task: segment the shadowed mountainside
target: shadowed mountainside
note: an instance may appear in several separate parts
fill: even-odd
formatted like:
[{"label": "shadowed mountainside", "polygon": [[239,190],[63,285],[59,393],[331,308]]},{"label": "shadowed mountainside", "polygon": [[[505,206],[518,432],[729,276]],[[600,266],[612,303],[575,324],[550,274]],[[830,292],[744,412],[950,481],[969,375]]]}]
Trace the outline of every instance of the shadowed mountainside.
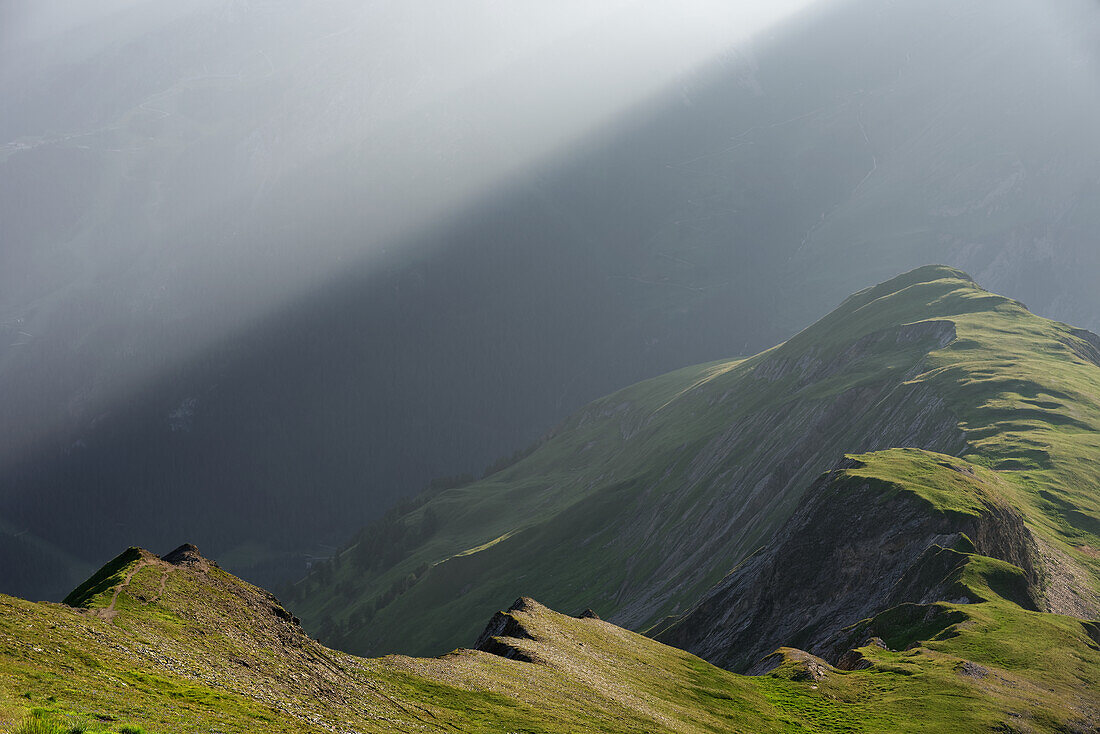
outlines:
[{"label": "shadowed mountainside", "polygon": [[557,608],[580,611],[588,606],[611,621],[640,630],[684,609],[774,536],[802,502],[807,486],[845,455],[905,446],[953,454],[992,471],[1008,491],[1005,502],[1032,527],[1047,565],[1080,568],[1083,600],[1093,599],[1096,592],[1100,471],[1100,372],[1093,335],[1033,315],[1015,301],[985,291],[959,270],[927,266],[854,295],[831,314],[786,343],[752,358],[693,367],[622,390],[579,411],[524,460],[480,482],[422,497],[412,509],[363,530],[332,562],[323,564],[288,594],[308,626],[334,645],[360,652],[438,653],[477,633],[481,608],[499,606],[519,588]]}]

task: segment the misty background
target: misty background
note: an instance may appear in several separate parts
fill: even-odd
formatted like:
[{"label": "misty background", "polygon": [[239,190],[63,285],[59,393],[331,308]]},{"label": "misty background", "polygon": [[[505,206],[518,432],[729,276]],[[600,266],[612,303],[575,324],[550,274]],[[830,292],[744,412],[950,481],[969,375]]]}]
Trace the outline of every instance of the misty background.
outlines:
[{"label": "misty background", "polygon": [[236,573],[266,585],[287,580],[433,477],[472,473],[528,445],[581,404],[628,384],[687,364],[760,351],[794,334],[854,291],[931,261],[953,265],[1045,316],[1100,330],[1100,4],[1086,0],[691,2],[646,2],[197,0],[185,4],[16,0],[0,10],[0,592],[58,599],[93,568],[130,544],[162,551],[189,540]]}]

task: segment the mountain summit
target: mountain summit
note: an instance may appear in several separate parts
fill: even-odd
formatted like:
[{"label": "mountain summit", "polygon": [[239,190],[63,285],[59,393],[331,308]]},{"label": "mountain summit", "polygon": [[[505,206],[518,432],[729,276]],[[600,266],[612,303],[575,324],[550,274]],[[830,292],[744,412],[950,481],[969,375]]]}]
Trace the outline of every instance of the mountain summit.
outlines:
[{"label": "mountain summit", "polygon": [[292,602],[310,628],[341,647],[361,652],[439,653],[477,635],[485,608],[501,607],[521,590],[557,608],[578,611],[590,607],[603,618],[640,631],[684,610],[772,539],[802,505],[816,479],[848,456],[906,447],[962,458],[1007,488],[998,502],[1021,517],[1035,538],[1042,578],[1054,579],[1056,566],[1084,583],[1036,588],[1037,599],[1066,598],[1064,608],[1091,615],[1096,599],[1100,466],[1100,340],[1092,334],[1032,315],[1021,303],[983,290],[968,275],[952,268],[929,265],[853,295],[830,314],[787,342],[753,357],[692,367],[630,387],[589,405],[560,426],[523,460],[476,483],[420,498],[417,506],[368,529],[292,591]]}]

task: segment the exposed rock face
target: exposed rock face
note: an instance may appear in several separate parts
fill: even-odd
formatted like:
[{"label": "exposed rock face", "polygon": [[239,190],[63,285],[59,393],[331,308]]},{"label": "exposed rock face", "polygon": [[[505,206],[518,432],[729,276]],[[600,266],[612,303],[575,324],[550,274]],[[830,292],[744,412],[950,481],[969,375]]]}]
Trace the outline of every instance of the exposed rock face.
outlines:
[{"label": "exposed rock face", "polygon": [[[719,583],[694,608],[654,629],[654,636],[662,642],[686,649],[730,670],[744,671],[780,646],[797,647],[836,663],[841,668],[852,669],[860,660],[841,657],[854,645],[844,628],[901,604],[925,605],[937,601],[968,602],[954,583],[970,552],[999,559],[1022,568],[1027,582],[1008,590],[1023,607],[1036,609],[1040,602],[1035,591],[1041,580],[1035,542],[1018,514],[988,497],[978,515],[934,510],[926,500],[880,481],[853,476],[846,471],[861,465],[851,459],[821,478],[807,494],[805,502],[767,549],[753,556]],[[959,471],[954,464],[943,471]]]},{"label": "exposed rock face", "polygon": [[1042,569],[1042,587],[1043,595],[1041,607],[1043,611],[1077,617],[1081,619],[1100,619],[1100,593],[1094,588],[1089,571],[1078,562],[1052,544],[1041,539],[1037,539]]},{"label": "exposed rock face", "polygon": [[756,377],[771,382],[793,375],[797,378],[795,387],[799,388],[841,373],[850,368],[868,355],[884,349],[917,345],[928,351],[942,349],[956,339],[957,334],[954,322],[946,320],[929,320],[893,326],[870,333],[860,338],[838,354],[827,360],[819,359],[816,349],[811,349],[794,357],[782,355],[763,361],[756,369]]},{"label": "exposed rock face", "polygon": [[[851,649],[841,654],[837,661],[836,666],[838,670],[846,671],[863,670],[871,668],[874,664],[869,660],[857,649]],[[888,649],[886,645],[882,639],[877,637],[870,637],[859,647],[876,647],[882,649]]]},{"label": "exposed rock face", "polygon": [[1071,334],[1079,340],[1078,342],[1067,340],[1067,345],[1081,358],[1100,367],[1100,336],[1090,331],[1082,329],[1070,329]]},{"label": "exposed rock face", "polygon": [[865,670],[873,667],[873,663],[862,655],[858,650],[852,649],[841,655],[836,664],[837,669],[843,671],[852,671]]},{"label": "exposed rock face", "polygon": [[474,644],[474,649],[510,659],[532,662],[532,658],[507,642],[507,638],[518,639],[533,639],[533,637],[516,617],[511,613],[526,610],[535,602],[522,596],[505,612],[497,612],[492,618],[485,629]]},{"label": "exposed rock face", "polygon": [[828,662],[804,651],[792,648],[782,648],[759,661],[746,672],[750,675],[766,675],[774,671],[784,664],[793,664],[795,671],[788,677],[792,680],[806,680],[819,681],[825,679],[835,669]]},{"label": "exposed rock face", "polygon": [[186,543],[161,557],[162,560],[173,565],[181,565],[194,566],[209,565],[209,561],[203,557],[196,546],[190,543]]},{"label": "exposed rock face", "polygon": [[960,675],[976,678],[983,679],[989,676],[990,672],[988,669],[971,661],[966,661],[959,666],[958,671]]}]

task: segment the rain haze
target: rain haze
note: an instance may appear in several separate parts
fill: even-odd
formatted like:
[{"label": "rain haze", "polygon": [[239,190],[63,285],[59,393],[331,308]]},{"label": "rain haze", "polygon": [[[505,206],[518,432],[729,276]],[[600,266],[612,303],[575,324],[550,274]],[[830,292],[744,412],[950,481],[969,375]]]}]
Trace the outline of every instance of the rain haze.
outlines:
[{"label": "rain haze", "polygon": [[859,288],[932,261],[957,266],[1043,315],[1100,328],[1100,137],[1100,7],[1084,0],[688,2],[229,0],[77,2],[15,0],[0,8],[0,395],[0,561],[0,592],[57,597],[119,547],[200,542],[233,570],[266,583],[284,582],[435,477],[471,474],[525,449],[583,403],[645,378],[686,365],[759,351],[788,338]]},{"label": "rain haze", "polygon": [[[691,3],[675,8],[650,3],[420,2],[201,2],[176,5],[136,1],[105,3],[16,3],[6,8],[2,89],[8,102],[0,122],[9,186],[3,293],[18,343],[48,329],[49,305],[90,299],[91,317],[101,325],[129,322],[126,328],[188,328],[152,349],[138,336],[109,348],[126,352],[120,391],[149,376],[168,349],[179,359],[352,267],[397,257],[414,234],[434,227],[599,127],[610,123],[657,90],[806,4],[805,0],[777,3]],[[102,292],[109,287],[114,303],[103,303]]]},{"label": "rain haze", "polygon": [[[95,160],[91,175],[125,175],[147,197],[117,200],[129,238],[172,249],[176,268],[211,271],[199,286],[203,300],[236,294],[235,308],[262,309],[304,287],[302,277],[328,275],[344,266],[341,257],[367,257],[487,195],[532,165],[611,121],[659,89],[807,3],[689,3],[676,9],[648,3],[420,2],[239,3],[209,0],[178,7],[149,2],[17,4],[7,11],[4,89],[11,101],[4,116],[5,155],[63,143],[117,160]],[[236,223],[279,183],[285,221],[309,217],[338,197],[357,211],[343,211],[340,236],[312,228],[307,238],[265,232],[262,241],[234,226],[201,239],[194,235],[232,206]],[[26,301],[54,287],[55,273],[11,269],[10,290]],[[97,273],[119,268],[103,251],[112,247],[92,237],[74,253]],[[54,217],[48,208],[22,210],[23,226]],[[182,236],[169,217],[186,217],[191,236]]]}]

